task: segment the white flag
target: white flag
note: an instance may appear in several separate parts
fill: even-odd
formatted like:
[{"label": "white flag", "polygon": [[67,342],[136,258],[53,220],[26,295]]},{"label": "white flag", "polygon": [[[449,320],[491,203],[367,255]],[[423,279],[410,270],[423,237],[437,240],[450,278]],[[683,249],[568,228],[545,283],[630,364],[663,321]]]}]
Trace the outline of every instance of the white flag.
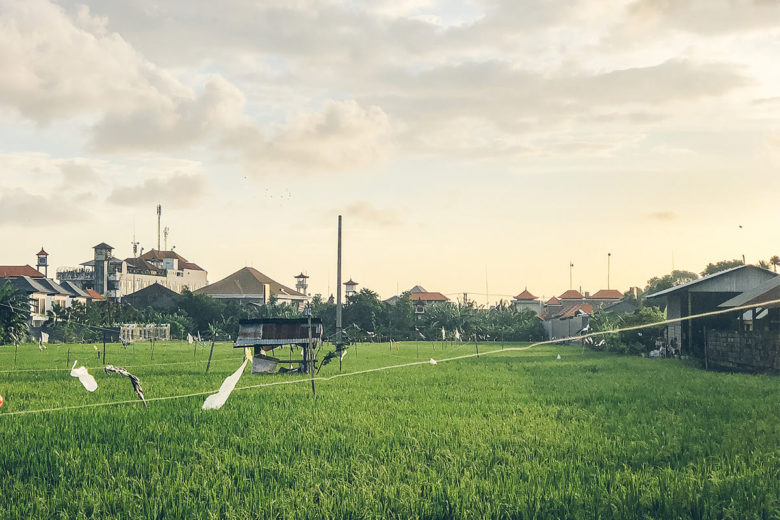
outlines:
[{"label": "white flag", "polygon": [[430,358],[429,363],[432,365],[437,365],[436,359],[435,361],[433,358]]},{"label": "white flag", "polygon": [[187,335],[187,340],[190,345],[192,345],[194,341],[194,340],[193,336],[189,333]]},{"label": "white flag", "polygon": [[559,353],[557,356],[557,360],[561,360],[561,356]]},{"label": "white flag", "polygon": [[441,330],[442,341],[444,341],[446,338],[446,332],[444,327],[442,327]]},{"label": "white flag", "polygon": [[94,392],[97,388],[97,383],[94,377],[88,373],[87,367],[83,366],[78,368],[75,368],[77,361],[75,359],[70,375],[78,378],[87,391]]},{"label": "white flag", "polygon": [[344,349],[341,354],[340,356],[340,360],[343,360],[346,355],[348,351],[348,349]]},{"label": "white flag", "polygon": [[241,376],[249,360],[245,360],[237,371],[225,379],[217,393],[207,397],[202,407],[203,410],[220,409],[225,403],[235,387]]},{"label": "white flag", "polygon": [[459,332],[458,329],[455,329],[455,339],[459,341],[461,341],[461,337]]},{"label": "white flag", "polygon": [[41,342],[44,343],[48,343],[49,338],[49,334],[45,333],[46,332],[41,332]]}]

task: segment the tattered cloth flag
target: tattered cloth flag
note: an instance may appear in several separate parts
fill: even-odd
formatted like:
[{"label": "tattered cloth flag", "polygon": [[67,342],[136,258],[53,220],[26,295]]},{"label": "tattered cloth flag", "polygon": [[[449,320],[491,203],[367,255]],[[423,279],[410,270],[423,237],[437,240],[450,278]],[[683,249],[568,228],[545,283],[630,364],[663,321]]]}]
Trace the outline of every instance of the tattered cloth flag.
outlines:
[{"label": "tattered cloth flag", "polygon": [[455,334],[455,338],[457,341],[461,341],[461,337],[458,329],[455,329],[454,336]]},{"label": "tattered cloth flag", "polygon": [[343,360],[346,355],[347,355],[348,349],[345,348],[342,352],[340,356],[340,360]]},{"label": "tattered cloth flag", "polygon": [[44,343],[48,343],[49,339],[49,334],[44,332],[41,332],[41,342]]},{"label": "tattered cloth flag", "polygon": [[557,360],[561,360],[562,359],[560,354],[557,355]]},{"label": "tattered cloth flag", "polygon": [[435,361],[433,358],[430,358],[429,363],[432,365],[437,365],[436,359]]},{"label": "tattered cloth flag", "polygon": [[87,367],[83,366],[76,368],[77,360],[74,360],[74,363],[70,373],[71,376],[78,378],[86,390],[90,392],[94,392],[97,388],[97,383],[94,377],[88,373]]},{"label": "tattered cloth flag", "polygon": [[115,367],[112,365],[105,365],[105,370],[106,374],[115,373],[129,378],[135,392],[139,397],[145,406],[148,406],[145,400],[144,395],[139,379],[135,376],[129,373],[126,369],[119,367]]},{"label": "tattered cloth flag", "polygon": [[194,340],[193,336],[189,333],[188,332],[187,337],[188,344],[192,345],[194,341]]},{"label": "tattered cloth flag", "polygon": [[231,375],[225,379],[217,393],[207,397],[203,404],[202,409],[204,410],[219,409],[223,406],[234,389],[243,372],[248,361],[248,359],[244,361],[239,369]]},{"label": "tattered cloth flag", "polygon": [[444,341],[446,338],[446,332],[444,327],[442,327],[441,330],[442,341]]}]

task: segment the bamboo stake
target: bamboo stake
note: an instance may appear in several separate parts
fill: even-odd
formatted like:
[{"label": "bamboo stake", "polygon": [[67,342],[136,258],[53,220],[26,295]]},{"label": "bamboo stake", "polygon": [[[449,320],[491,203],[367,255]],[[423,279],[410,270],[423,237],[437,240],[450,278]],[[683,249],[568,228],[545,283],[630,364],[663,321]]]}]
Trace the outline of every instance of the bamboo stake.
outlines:
[{"label": "bamboo stake", "polygon": [[206,373],[208,373],[210,366],[210,364],[212,357],[214,346],[214,339],[212,339],[210,352],[206,370]]}]

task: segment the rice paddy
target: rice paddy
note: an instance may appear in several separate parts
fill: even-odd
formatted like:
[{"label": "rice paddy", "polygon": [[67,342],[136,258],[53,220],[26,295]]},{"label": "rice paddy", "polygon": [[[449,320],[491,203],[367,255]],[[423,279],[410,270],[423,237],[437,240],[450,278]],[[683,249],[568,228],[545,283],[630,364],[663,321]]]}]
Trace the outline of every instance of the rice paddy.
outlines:
[{"label": "rice paddy", "polygon": [[[0,518],[775,518],[780,518],[780,382],[776,376],[705,372],[682,361],[619,356],[562,346],[542,346],[523,351],[486,352],[500,350],[499,344],[479,344],[481,357],[442,362],[446,358],[475,352],[474,344],[404,343],[392,352],[387,344],[364,344],[344,357],[344,373],[435,358],[437,362],[316,382],[316,400],[306,376],[244,374],[222,410],[203,412],[200,405],[242,362],[243,352],[223,343],[216,345],[209,373],[205,374],[209,350],[173,342],[150,344],[108,345],[106,363],[123,366],[139,377],[150,406],[131,403],[17,415],[12,412],[137,400],[128,379],[102,372],[102,345],[21,346],[14,366],[14,347],[0,347],[0,392],[6,400],[0,414]],[[98,391],[89,394],[69,372],[74,359],[87,366],[98,382]],[[338,362],[323,367],[320,377],[339,374]],[[297,380],[302,383],[241,389],[249,385]],[[203,394],[168,401],[154,398],[199,393]],[[290,356],[289,349],[275,352],[279,358]]]}]

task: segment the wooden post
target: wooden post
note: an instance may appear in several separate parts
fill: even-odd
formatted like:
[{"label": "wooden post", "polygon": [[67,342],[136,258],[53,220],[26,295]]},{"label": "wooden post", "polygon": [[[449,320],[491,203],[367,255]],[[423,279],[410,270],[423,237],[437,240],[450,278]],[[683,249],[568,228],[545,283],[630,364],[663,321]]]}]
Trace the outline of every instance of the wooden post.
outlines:
[{"label": "wooden post", "polygon": [[417,359],[419,359],[419,339],[416,340],[417,354]]},{"label": "wooden post", "polygon": [[314,354],[312,346],[311,316],[311,309],[307,307],[308,321],[308,344],[309,360],[310,366],[309,368],[311,376],[312,397],[316,398],[315,386],[314,373]]},{"label": "wooden post", "polygon": [[103,332],[103,363],[105,366],[106,348],[106,334],[104,330]]},{"label": "wooden post", "polygon": [[66,364],[66,367],[70,366],[69,363],[70,347],[70,345],[68,348]]},{"label": "wooden post", "polygon": [[194,361],[196,357],[197,345],[197,340],[193,340],[194,349],[193,356]]},{"label": "wooden post", "polygon": [[210,366],[210,364],[212,357],[214,346],[214,339],[212,339],[210,352],[206,370],[206,373],[208,373]]},{"label": "wooden post", "polygon": [[16,342],[15,345],[15,350],[14,363],[14,367],[16,367],[17,361],[18,346],[18,342]]},{"label": "wooden post", "polygon": [[151,358],[153,360],[154,345],[153,340],[154,339],[150,338],[150,342]]},{"label": "wooden post", "polygon": [[703,330],[704,330],[704,354],[705,366],[705,370],[708,370],[708,340],[706,326],[705,326]]},{"label": "wooden post", "polygon": [[476,354],[478,358],[479,356],[478,341],[478,337],[476,331],[474,335],[475,339],[475,342]]}]

